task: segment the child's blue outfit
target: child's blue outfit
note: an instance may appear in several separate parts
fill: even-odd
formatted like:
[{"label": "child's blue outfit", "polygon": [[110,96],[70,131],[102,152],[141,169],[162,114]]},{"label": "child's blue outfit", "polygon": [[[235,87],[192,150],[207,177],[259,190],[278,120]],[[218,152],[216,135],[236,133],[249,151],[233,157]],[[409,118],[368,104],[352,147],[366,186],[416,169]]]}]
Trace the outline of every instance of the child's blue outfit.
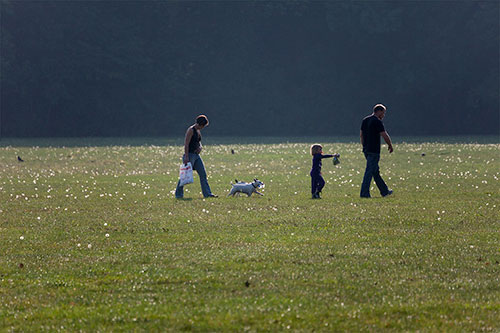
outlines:
[{"label": "child's blue outfit", "polygon": [[333,155],[324,155],[320,153],[313,155],[312,164],[312,168],[310,172],[311,180],[311,192],[313,195],[321,192],[325,184],[325,180],[323,178],[321,174],[322,160],[324,158],[331,158],[335,156]]}]

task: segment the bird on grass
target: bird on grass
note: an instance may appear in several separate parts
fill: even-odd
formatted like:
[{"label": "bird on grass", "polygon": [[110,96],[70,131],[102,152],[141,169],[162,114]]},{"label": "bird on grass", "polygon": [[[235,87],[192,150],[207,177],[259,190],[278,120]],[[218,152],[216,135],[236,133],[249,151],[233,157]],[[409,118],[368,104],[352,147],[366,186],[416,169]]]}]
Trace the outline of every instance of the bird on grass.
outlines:
[{"label": "bird on grass", "polygon": [[19,156],[17,156],[17,160],[20,162],[24,162],[24,160]]}]

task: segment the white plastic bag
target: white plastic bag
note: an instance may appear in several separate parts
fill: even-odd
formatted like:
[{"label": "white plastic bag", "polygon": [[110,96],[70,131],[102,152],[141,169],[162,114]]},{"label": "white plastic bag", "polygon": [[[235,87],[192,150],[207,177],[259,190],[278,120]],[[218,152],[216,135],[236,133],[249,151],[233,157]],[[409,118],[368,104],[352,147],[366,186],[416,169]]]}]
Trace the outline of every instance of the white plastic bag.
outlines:
[{"label": "white plastic bag", "polygon": [[194,182],[193,175],[193,171],[192,166],[190,162],[189,162],[185,165],[186,164],[181,164],[179,172],[179,186],[183,186]]}]

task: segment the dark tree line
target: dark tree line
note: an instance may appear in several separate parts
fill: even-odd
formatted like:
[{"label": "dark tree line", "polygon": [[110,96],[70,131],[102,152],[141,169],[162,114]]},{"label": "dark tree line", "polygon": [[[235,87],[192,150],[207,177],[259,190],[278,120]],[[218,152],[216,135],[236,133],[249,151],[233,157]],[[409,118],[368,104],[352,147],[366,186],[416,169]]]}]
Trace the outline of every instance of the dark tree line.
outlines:
[{"label": "dark tree line", "polygon": [[497,1],[310,1],[11,1],[1,0],[1,135],[6,136],[167,136],[181,134],[197,114],[206,113],[211,121],[210,134],[230,135],[357,135],[361,117],[369,113],[372,105],[380,101],[388,106],[387,123],[392,133],[402,135],[499,134],[499,5]]}]

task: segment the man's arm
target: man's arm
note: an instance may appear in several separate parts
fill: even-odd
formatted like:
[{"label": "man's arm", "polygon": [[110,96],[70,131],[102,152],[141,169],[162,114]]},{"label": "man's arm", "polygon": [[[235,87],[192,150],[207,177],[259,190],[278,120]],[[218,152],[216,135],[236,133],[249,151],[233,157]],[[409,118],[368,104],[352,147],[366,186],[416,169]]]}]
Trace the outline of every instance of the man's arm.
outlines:
[{"label": "man's arm", "polygon": [[384,139],[388,146],[389,153],[392,153],[393,151],[392,141],[391,140],[387,132],[385,131],[384,131],[379,134],[384,138]]}]

